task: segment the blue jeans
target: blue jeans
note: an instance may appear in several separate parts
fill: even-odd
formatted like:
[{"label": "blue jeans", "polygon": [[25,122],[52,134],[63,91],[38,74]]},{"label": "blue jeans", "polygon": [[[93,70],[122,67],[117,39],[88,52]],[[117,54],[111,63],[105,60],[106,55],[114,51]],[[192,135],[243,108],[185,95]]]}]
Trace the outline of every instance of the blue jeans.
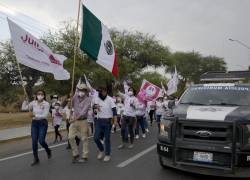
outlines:
[{"label": "blue jeans", "polygon": [[39,159],[38,156],[38,142],[39,142],[41,146],[45,149],[47,153],[50,153],[50,149],[49,149],[47,144],[46,141],[45,142],[48,127],[48,123],[47,120],[43,119],[45,120],[32,120],[31,130],[32,142],[32,146],[34,158],[37,160]]},{"label": "blue jeans", "polygon": [[137,122],[135,132],[136,135],[139,135],[139,128],[141,125],[142,133],[145,134],[145,125],[144,116],[136,116],[137,120]]},{"label": "blue jeans", "polygon": [[[112,127],[111,123],[111,119],[99,119],[95,121],[95,130],[94,139],[97,146],[100,151],[103,152],[105,148],[105,155],[109,156],[111,153],[111,145],[110,141],[111,127]],[[104,135],[104,143],[105,147],[104,149],[103,145],[100,140],[101,140],[102,137],[100,136]]]},{"label": "blue jeans", "polygon": [[161,117],[162,115],[157,114],[156,117],[157,124],[158,128],[158,132],[160,133],[160,127]]}]

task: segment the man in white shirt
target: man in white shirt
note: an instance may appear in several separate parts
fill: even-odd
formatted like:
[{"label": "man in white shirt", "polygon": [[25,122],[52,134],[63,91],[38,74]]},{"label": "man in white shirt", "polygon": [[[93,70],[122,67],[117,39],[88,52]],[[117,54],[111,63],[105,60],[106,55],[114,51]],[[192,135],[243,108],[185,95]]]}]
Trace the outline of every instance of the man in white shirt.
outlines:
[{"label": "man in white shirt", "polygon": [[[101,160],[103,157],[105,152],[105,156],[103,160],[105,162],[106,162],[110,161],[111,157],[111,147],[110,138],[112,123],[112,119],[113,117],[116,125],[117,119],[117,115],[116,106],[113,99],[109,96],[107,94],[107,90],[105,87],[101,87],[100,90],[98,97],[95,97],[93,101],[93,109],[94,113],[96,113],[97,120],[95,122],[95,130],[94,139],[99,151],[97,158],[97,159]],[[101,141],[101,134],[104,134],[104,147]]]}]

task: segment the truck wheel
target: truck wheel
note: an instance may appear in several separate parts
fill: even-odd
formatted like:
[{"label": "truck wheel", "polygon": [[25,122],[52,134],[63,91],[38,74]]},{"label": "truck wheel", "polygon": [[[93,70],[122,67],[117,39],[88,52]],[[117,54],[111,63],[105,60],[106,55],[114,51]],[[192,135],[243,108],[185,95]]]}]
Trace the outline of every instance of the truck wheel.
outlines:
[{"label": "truck wheel", "polygon": [[162,168],[167,169],[165,168],[169,168],[169,167],[165,165],[163,161],[161,156],[159,156],[159,162]]}]

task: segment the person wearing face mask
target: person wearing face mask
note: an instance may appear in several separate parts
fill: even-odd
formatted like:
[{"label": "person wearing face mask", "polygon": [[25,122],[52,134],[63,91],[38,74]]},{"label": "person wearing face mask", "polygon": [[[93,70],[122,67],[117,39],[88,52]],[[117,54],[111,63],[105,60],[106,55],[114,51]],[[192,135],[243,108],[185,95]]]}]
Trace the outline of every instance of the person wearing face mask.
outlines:
[{"label": "person wearing face mask", "polygon": [[160,133],[160,126],[161,118],[164,114],[164,104],[163,97],[162,96],[158,97],[158,98],[156,102],[156,120],[158,128],[158,132]]},{"label": "person wearing face mask", "polygon": [[50,112],[52,115],[52,112],[55,106],[55,103],[58,102],[59,97],[57,96],[59,95],[54,95],[50,97],[51,99]]},{"label": "person wearing face mask", "polygon": [[124,112],[124,105],[121,97],[117,96],[116,98],[116,102],[117,114],[117,122],[120,128],[121,128],[121,119]]},{"label": "person wearing face mask", "polygon": [[128,90],[128,93],[126,94],[119,93],[119,95],[123,97],[124,101],[124,114],[122,118],[121,129],[122,139],[122,143],[119,147],[118,145],[118,149],[122,149],[126,147],[125,144],[127,141],[126,130],[128,129],[130,141],[130,146],[129,144],[128,148],[131,149],[134,147],[134,129],[136,121],[136,107],[137,99],[134,95],[136,94],[134,89],[130,87]]},{"label": "person wearing face mask", "polygon": [[55,136],[54,145],[57,141],[58,143],[58,135],[60,139],[61,142],[62,140],[62,136],[59,131],[59,128],[62,122],[63,116],[63,112],[60,105],[60,102],[56,102],[53,110],[52,111],[52,124],[55,130]]},{"label": "person wearing face mask", "polygon": [[[94,112],[98,113],[97,114],[97,119],[95,125],[95,130],[94,139],[99,151],[97,158],[97,159],[101,160],[104,157],[103,161],[106,162],[110,161],[111,157],[111,148],[110,137],[112,124],[112,119],[114,119],[114,124],[116,124],[117,120],[117,113],[116,106],[113,99],[107,94],[107,90],[104,86],[98,89],[100,89],[99,96],[94,99],[93,103],[94,107],[93,106]],[[100,140],[101,138],[101,134],[104,134],[104,147]]]},{"label": "person wearing face mask", "polygon": [[46,95],[44,91],[39,89],[36,93],[36,99],[30,103],[29,108],[30,106],[30,115],[32,118],[31,133],[32,141],[32,145],[34,160],[32,164],[30,165],[33,166],[39,164],[40,161],[38,155],[38,141],[40,144],[46,151],[49,160],[51,157],[51,151],[48,146],[45,140],[47,132],[48,126],[48,118],[50,106],[48,102],[46,100]]},{"label": "person wearing face mask", "polygon": [[[89,128],[87,119],[88,117],[88,112],[91,108],[91,104],[92,98],[88,96],[89,92],[89,91],[86,85],[87,84],[81,84],[77,85],[77,92],[74,96],[72,102],[72,108],[74,109],[72,117],[70,121],[69,133],[68,137],[71,147],[73,156],[72,161],[72,163],[82,163],[87,161],[88,159],[88,154],[89,150],[88,143]],[[81,140],[83,142],[83,146],[82,157],[80,157],[78,147],[76,143],[75,138],[77,135]]]}]

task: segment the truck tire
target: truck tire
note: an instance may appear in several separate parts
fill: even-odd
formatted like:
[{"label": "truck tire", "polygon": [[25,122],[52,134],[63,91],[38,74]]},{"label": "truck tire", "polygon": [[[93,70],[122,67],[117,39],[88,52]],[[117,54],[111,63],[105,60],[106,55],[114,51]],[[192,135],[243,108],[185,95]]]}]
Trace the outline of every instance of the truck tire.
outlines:
[{"label": "truck tire", "polygon": [[163,161],[161,156],[159,156],[159,162],[162,168],[166,169],[169,168],[169,167],[165,165]]}]

